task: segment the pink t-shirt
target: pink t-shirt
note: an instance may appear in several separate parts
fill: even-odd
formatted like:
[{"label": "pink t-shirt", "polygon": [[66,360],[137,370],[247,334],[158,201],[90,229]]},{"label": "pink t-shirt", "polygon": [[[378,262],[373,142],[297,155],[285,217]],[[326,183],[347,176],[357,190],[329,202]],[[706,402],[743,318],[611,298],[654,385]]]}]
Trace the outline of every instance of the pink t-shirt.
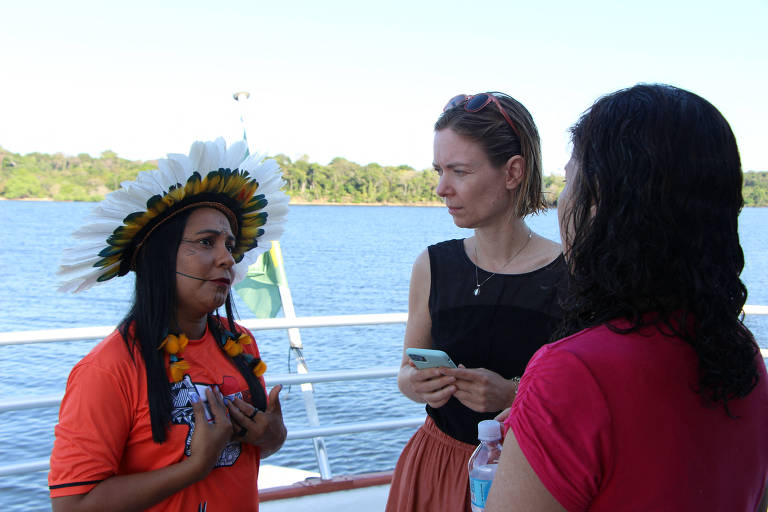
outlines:
[{"label": "pink t-shirt", "polygon": [[694,390],[698,381],[697,358],[692,348],[680,339],[661,335],[654,327],[622,336],[602,326],[585,330],[540,349],[528,364],[506,425],[511,429],[529,463],[549,492],[568,512],[633,510],[644,511],[756,511],[768,476],[768,380],[762,358],[759,365],[760,379],[757,386],[746,398],[729,402],[730,418],[721,405],[706,405]]}]

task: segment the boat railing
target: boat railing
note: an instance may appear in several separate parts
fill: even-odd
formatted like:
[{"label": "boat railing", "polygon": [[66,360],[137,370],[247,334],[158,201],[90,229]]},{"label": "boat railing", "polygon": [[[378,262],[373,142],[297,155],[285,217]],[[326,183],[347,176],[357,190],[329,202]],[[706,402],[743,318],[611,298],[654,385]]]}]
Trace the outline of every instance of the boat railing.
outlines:
[{"label": "boat railing", "polygon": [[[344,423],[331,425],[296,429],[289,429],[287,436],[287,440],[310,439],[320,437],[415,427],[424,422],[424,416],[394,418],[386,420]],[[395,377],[400,367],[394,366],[383,368],[355,370],[323,371],[312,372],[305,374],[277,374],[266,377],[266,382],[268,387],[280,384],[287,385],[296,384],[364,380]],[[64,394],[58,394],[22,400],[0,400],[0,413],[11,411],[35,408],[58,406]],[[0,477],[16,474],[48,470],[50,461],[46,458],[10,465],[0,466]]]},{"label": "boat railing", "polygon": [[[407,313],[386,313],[380,314],[345,315],[285,318],[255,319],[242,319],[237,322],[250,330],[285,330],[299,328],[340,327],[370,325],[403,324],[407,319]],[[424,422],[424,415],[415,417],[404,417],[375,421],[355,422],[326,425],[314,425],[307,428],[289,429],[287,440],[304,439],[317,439],[327,436],[417,427]],[[96,326],[58,329],[0,332],[0,346],[74,341],[101,340],[114,331],[114,326]],[[276,385],[311,384],[323,382],[354,381],[395,377],[399,370],[397,366],[351,370],[315,371],[306,373],[266,374],[265,378],[268,388]],[[35,408],[58,407],[63,396],[58,394],[19,399],[0,400],[0,413]],[[43,471],[49,468],[49,459],[39,459],[15,464],[0,466],[0,477],[16,474]],[[324,478],[331,478],[330,470],[326,467],[321,473]],[[317,460],[323,470],[322,462]]]},{"label": "boat railing", "polygon": [[[325,316],[313,316],[290,318],[246,319],[237,320],[239,324],[251,330],[269,330],[299,328],[334,327],[393,324],[405,323],[407,319],[407,313],[385,313],[381,314],[368,314]],[[96,326],[71,328],[0,332],[0,346],[10,345],[103,339],[114,330],[115,326]]]},{"label": "boat railing", "polygon": [[[381,314],[348,315],[261,319],[245,319],[238,322],[251,330],[263,330],[370,325],[398,324],[407,322],[407,313],[387,313]],[[393,378],[398,374],[399,366],[351,370],[318,371],[296,374],[273,374],[265,376],[268,387],[279,384],[283,385]],[[114,330],[114,326],[89,327],[26,331],[0,332],[0,346],[23,344],[102,339]],[[316,438],[327,436],[415,427],[423,423],[423,416],[373,421],[345,423],[289,430],[287,440]],[[63,394],[57,394],[23,399],[0,400],[0,413],[35,408],[54,407],[60,404]],[[49,459],[39,459],[16,464],[0,466],[0,477],[16,474],[48,470]],[[753,306],[744,306],[745,315],[768,315],[768,306]],[[768,349],[761,349],[762,358],[768,359]]]}]

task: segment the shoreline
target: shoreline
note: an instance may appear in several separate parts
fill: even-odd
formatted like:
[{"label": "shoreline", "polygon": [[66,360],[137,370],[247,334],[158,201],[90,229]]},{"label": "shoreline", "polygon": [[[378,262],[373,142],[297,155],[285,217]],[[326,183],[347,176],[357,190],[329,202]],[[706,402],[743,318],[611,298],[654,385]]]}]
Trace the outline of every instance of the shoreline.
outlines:
[{"label": "shoreline", "polygon": [[[389,202],[336,202],[314,201],[308,201],[297,198],[291,198],[288,205],[305,206],[369,206],[404,207],[445,207],[444,203],[439,201],[423,202],[409,202],[405,203]],[[38,202],[54,202],[55,200],[51,198],[31,198],[9,199],[0,196],[0,201]],[[98,203],[98,201],[58,201],[61,202],[71,202]],[[745,205],[744,208],[768,208],[768,206],[753,206]],[[557,209],[553,206],[548,209]]]},{"label": "shoreline", "polygon": [[[0,197],[0,201],[15,201],[38,202],[52,202],[55,200],[52,198],[26,198],[10,199],[2,197]],[[75,202],[73,201],[62,201],[65,202]]]},{"label": "shoreline", "polygon": [[[406,202],[402,203],[396,202],[338,202],[316,201],[309,201],[298,198],[290,198],[289,205],[304,205],[327,206],[397,206],[420,207],[441,207],[445,204],[439,201],[419,202]],[[0,201],[40,202],[54,202],[54,198],[30,198],[8,199],[0,196]],[[97,201],[58,201],[61,202],[74,202],[97,203]]]},{"label": "shoreline", "polygon": [[445,206],[443,202],[439,201],[419,202],[345,202],[310,201],[297,198],[291,198],[289,205],[296,205],[329,206],[396,206],[419,207],[441,207]]}]

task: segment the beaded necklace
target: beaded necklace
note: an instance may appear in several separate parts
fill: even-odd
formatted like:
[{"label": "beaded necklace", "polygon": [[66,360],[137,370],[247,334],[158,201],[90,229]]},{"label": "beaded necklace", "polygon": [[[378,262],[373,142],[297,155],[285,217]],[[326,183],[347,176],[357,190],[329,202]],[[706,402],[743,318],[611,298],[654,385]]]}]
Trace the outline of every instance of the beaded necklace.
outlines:
[{"label": "beaded necklace", "polygon": [[[268,366],[261,359],[249,353],[244,353],[244,345],[252,344],[253,340],[247,333],[235,333],[222,329],[217,341],[227,355],[232,358],[242,355],[245,359],[250,371],[257,377],[261,377],[265,372]],[[182,354],[189,341],[186,335],[182,333],[178,335],[169,333],[158,348],[169,354],[169,371],[172,382],[180,382],[191,367],[189,362],[183,359]]]}]

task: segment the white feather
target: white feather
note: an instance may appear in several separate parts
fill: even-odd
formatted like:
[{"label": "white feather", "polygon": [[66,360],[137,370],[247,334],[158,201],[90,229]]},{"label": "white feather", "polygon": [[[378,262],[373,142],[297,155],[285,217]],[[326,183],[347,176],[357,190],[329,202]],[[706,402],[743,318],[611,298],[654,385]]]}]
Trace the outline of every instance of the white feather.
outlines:
[{"label": "white feather", "polygon": [[269,215],[257,247],[245,254],[240,263],[235,266],[235,282],[242,280],[246,275],[248,266],[271,247],[271,241],[277,240],[283,231],[290,198],[280,190],[284,185],[279,167],[274,160],[265,160],[264,154],[251,154],[246,158],[247,144],[243,141],[238,141],[227,148],[223,137],[211,142],[196,142],[191,145],[189,155],[169,153],[166,159],[158,160],[158,169],[140,172],[135,180],[121,183],[121,188],[107,195],[103,201],[91,210],[85,224],[72,234],[79,242],[76,246],[63,251],[59,273],[63,279],[59,290],[79,292],[98,284],[98,278],[119,268],[119,261],[108,268],[97,268],[92,265],[102,259],[97,254],[107,246],[107,239],[130,213],[146,211],[146,202],[151,196],[167,193],[171,186],[186,184],[189,177],[197,170],[203,178],[212,170],[223,168],[247,170],[251,176],[259,182],[258,194],[264,194],[269,202],[264,210]]},{"label": "white feather", "polygon": [[61,257],[62,264],[72,264],[80,261],[84,259],[92,257],[106,247],[106,244],[103,238],[101,241],[86,243],[73,247],[62,250],[62,259]]},{"label": "white feather", "polygon": [[240,168],[242,162],[245,157],[245,154],[247,150],[247,146],[244,141],[239,141],[235,143],[226,151],[222,160],[221,167],[232,169]]}]

